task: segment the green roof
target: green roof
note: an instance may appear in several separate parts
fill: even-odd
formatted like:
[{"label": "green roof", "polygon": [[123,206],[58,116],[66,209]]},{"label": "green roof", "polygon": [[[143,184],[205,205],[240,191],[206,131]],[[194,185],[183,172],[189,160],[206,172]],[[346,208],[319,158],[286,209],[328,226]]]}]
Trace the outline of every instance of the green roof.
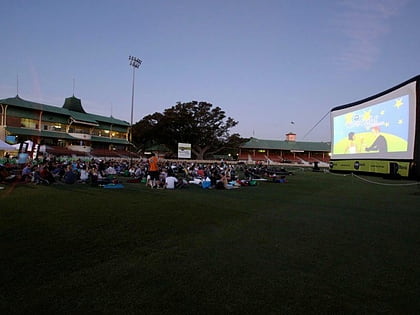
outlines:
[{"label": "green roof", "polygon": [[11,133],[15,135],[24,135],[37,136],[41,136],[41,132],[37,129],[22,128],[14,127],[6,127],[6,130]]},{"label": "green roof", "polygon": [[5,99],[1,99],[0,102],[2,104],[10,105],[23,108],[34,110],[41,110],[49,112],[51,112],[59,114],[64,114],[68,115],[68,111],[61,108],[49,105],[34,102],[25,100],[21,98],[18,95],[15,97]]},{"label": "green roof", "polygon": [[240,146],[241,149],[257,149],[280,150],[291,151],[295,150],[300,151],[314,151],[329,152],[331,148],[331,144],[328,142],[313,142],[291,141],[270,140],[266,140],[260,139],[252,138],[247,142]]},{"label": "green roof", "polygon": [[46,131],[42,130],[41,132],[41,136],[44,137],[55,138],[73,140],[80,140],[64,132],[50,131]]},{"label": "green roof", "polygon": [[[6,130],[11,133],[17,135],[22,135],[39,136],[44,137],[64,139],[73,140],[80,140],[64,132],[48,131],[43,131],[45,130],[40,131],[37,129],[22,128],[14,127],[6,127]],[[125,139],[117,138],[112,138],[96,136],[91,136],[91,141],[118,144],[130,144],[130,142]]]},{"label": "green roof", "polygon": [[102,116],[93,114],[89,114],[92,118],[99,122],[103,122],[111,124],[123,125],[127,127],[131,126],[130,125],[127,121],[117,119],[111,116],[111,117]]},{"label": "green roof", "polygon": [[94,118],[92,118],[90,114],[88,114],[77,112],[71,111],[70,116],[77,122],[84,122],[96,125],[97,127],[98,123]]},{"label": "green roof", "polygon": [[86,113],[83,108],[81,102],[81,100],[73,96],[72,97],[66,98],[64,103],[63,108],[74,111],[84,113]]},{"label": "green roof", "polygon": [[37,129],[24,128],[14,127],[6,127],[6,130],[11,133],[17,135],[24,135],[37,136],[55,138],[73,140],[78,139],[74,137],[64,132],[48,131],[43,131],[45,130],[40,131]]},{"label": "green roof", "polygon": [[[80,102],[80,109],[77,105],[67,106],[67,108],[54,106],[25,100],[21,98],[18,95],[15,97],[3,99],[0,99],[1,104],[9,105],[19,107],[25,109],[36,110],[58,114],[67,116],[71,117],[75,120],[80,122],[84,122],[97,125],[101,122],[104,122],[110,124],[128,127],[131,125],[126,121],[122,120],[111,117],[107,117],[93,114],[85,113]],[[66,99],[65,105],[69,103],[67,99],[74,99],[81,101],[74,97]],[[70,102],[73,103],[78,103],[76,102]]]}]

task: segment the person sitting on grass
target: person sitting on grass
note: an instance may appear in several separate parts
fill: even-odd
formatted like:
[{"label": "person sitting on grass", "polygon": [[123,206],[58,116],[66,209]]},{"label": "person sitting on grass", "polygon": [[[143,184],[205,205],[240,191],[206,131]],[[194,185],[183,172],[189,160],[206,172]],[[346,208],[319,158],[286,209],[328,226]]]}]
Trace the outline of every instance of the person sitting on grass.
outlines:
[{"label": "person sitting on grass", "polygon": [[31,166],[28,162],[22,170],[21,175],[21,180],[27,183],[32,181],[33,173],[33,171]]},{"label": "person sitting on grass", "polygon": [[166,178],[168,175],[167,171],[165,170],[167,169],[162,169],[159,175],[158,187],[161,188],[165,188],[166,184]]},{"label": "person sitting on grass", "polygon": [[273,182],[278,183],[287,183],[287,180],[285,175],[281,175],[283,176],[280,176],[280,178],[276,178],[278,177],[273,178]]},{"label": "person sitting on grass", "polygon": [[179,189],[188,187],[188,182],[184,177],[183,179],[182,177],[178,179],[178,183],[176,184],[176,188],[180,188]]},{"label": "person sitting on grass", "polygon": [[99,173],[95,165],[94,165],[90,167],[88,173],[89,173],[89,177],[91,185],[95,187],[99,185],[98,181]]},{"label": "person sitting on grass", "polygon": [[37,165],[33,167],[33,173],[32,171],[33,176],[32,180],[36,185],[41,184],[49,184],[48,180],[45,179],[41,177],[41,174],[39,166],[37,166]]},{"label": "person sitting on grass", "polygon": [[86,166],[84,165],[80,170],[80,182],[83,183],[87,183],[89,179],[89,174],[87,170],[86,171]]},{"label": "person sitting on grass", "polygon": [[46,164],[42,166],[40,170],[40,177],[44,180],[48,182],[50,184],[55,182],[55,180],[52,174],[49,169],[48,164]]},{"label": "person sitting on grass", "polygon": [[104,170],[105,174],[106,175],[110,175],[112,176],[117,174],[117,172],[113,165],[113,164],[110,163],[106,169]]},{"label": "person sitting on grass", "polygon": [[165,188],[168,189],[175,189],[176,187],[177,182],[178,184],[178,180],[172,173],[167,176],[166,175],[165,182]]},{"label": "person sitting on grass", "polygon": [[57,180],[61,180],[65,173],[65,166],[61,163],[57,164],[56,162],[54,165],[53,163],[53,167],[51,172],[55,179]]},{"label": "person sitting on grass", "polygon": [[[217,182],[216,187],[216,188],[221,189],[233,189],[241,187],[239,186],[234,184],[230,184],[228,181],[228,178],[225,172],[223,172],[219,181]],[[220,184],[221,183],[223,184]]]},{"label": "person sitting on grass", "polygon": [[140,180],[145,176],[145,172],[142,168],[141,166],[137,166],[137,167],[134,172],[133,175],[133,177]]},{"label": "person sitting on grass", "polygon": [[63,177],[64,182],[67,184],[74,184],[77,180],[77,175],[73,170],[71,165],[68,165],[66,169],[66,171]]}]

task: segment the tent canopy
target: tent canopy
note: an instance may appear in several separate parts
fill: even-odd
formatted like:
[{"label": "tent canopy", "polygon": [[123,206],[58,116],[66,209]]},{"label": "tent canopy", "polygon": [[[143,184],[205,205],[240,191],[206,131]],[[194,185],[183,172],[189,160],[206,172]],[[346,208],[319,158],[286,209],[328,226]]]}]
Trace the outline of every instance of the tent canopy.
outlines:
[{"label": "tent canopy", "polygon": [[11,150],[15,151],[16,150],[14,146],[8,144],[0,139],[0,150],[4,150],[4,151],[8,150],[13,151]]}]

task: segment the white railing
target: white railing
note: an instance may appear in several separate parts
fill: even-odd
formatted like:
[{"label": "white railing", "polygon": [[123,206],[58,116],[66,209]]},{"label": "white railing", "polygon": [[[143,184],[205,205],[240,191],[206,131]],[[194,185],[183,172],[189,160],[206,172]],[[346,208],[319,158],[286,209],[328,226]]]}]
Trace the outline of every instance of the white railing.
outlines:
[{"label": "white railing", "polygon": [[91,136],[90,134],[76,133],[69,133],[69,135],[78,139],[87,140],[91,140]]},{"label": "white railing", "polygon": [[71,145],[67,147],[70,150],[80,152],[90,153],[91,151],[91,146],[75,145]]}]

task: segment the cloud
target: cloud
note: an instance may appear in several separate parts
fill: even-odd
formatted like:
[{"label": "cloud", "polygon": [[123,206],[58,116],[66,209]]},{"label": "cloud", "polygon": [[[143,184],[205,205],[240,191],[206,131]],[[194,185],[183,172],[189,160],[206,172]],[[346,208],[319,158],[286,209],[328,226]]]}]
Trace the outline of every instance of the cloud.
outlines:
[{"label": "cloud", "polygon": [[341,66],[349,70],[367,70],[371,68],[380,53],[380,40],[387,35],[388,31],[389,19],[399,14],[403,7],[407,4],[409,0],[369,0],[371,1],[360,0],[348,1],[340,2],[340,10],[334,18],[339,31],[347,43],[337,58],[337,63]]}]

